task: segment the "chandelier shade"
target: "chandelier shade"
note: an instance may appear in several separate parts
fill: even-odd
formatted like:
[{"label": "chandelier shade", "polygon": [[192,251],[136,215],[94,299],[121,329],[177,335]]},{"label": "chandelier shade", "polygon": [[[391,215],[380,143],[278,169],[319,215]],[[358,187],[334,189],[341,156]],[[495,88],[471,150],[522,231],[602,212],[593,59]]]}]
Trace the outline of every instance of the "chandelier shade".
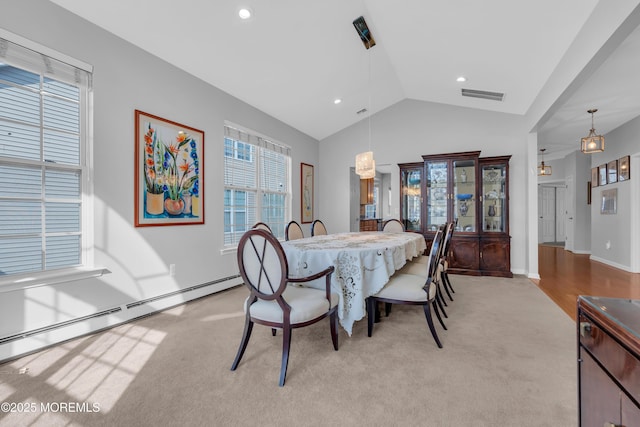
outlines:
[{"label": "chandelier shade", "polygon": [[605,138],[601,135],[597,135],[595,131],[593,120],[593,114],[599,110],[596,109],[592,109],[587,111],[592,117],[592,125],[588,136],[581,138],[581,151],[586,154],[596,153],[604,151],[605,143]]},{"label": "chandelier shade", "polygon": [[361,179],[367,179],[375,177],[375,161],[373,158],[373,151],[366,151],[368,152],[363,152],[356,155],[355,166],[355,172],[359,175]]}]

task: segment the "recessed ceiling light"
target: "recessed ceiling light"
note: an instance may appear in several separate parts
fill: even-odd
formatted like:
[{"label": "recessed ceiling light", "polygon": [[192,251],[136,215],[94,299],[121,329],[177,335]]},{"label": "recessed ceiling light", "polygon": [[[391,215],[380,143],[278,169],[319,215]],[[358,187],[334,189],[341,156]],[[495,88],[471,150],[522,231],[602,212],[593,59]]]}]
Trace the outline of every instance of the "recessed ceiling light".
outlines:
[{"label": "recessed ceiling light", "polygon": [[334,104],[336,104],[336,105],[341,103],[342,101],[342,100],[338,98],[334,100]]},{"label": "recessed ceiling light", "polygon": [[455,80],[458,82],[465,82],[467,81],[466,77],[462,76],[460,76]]},{"label": "recessed ceiling light", "polygon": [[250,9],[248,8],[241,8],[238,12],[239,17],[244,20],[249,19],[252,15],[252,13]]}]

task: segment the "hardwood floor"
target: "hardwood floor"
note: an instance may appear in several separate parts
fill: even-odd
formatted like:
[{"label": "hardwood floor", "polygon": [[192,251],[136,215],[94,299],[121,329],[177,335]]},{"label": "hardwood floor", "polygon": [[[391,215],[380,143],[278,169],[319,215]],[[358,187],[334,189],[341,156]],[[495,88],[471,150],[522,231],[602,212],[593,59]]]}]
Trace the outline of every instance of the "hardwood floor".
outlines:
[{"label": "hardwood floor", "polygon": [[539,245],[539,269],[540,281],[534,280],[539,287],[574,320],[576,316],[576,302],[579,295],[601,296],[606,297],[640,299],[640,273],[629,273],[589,259],[589,255],[575,254],[558,247],[543,245]]}]

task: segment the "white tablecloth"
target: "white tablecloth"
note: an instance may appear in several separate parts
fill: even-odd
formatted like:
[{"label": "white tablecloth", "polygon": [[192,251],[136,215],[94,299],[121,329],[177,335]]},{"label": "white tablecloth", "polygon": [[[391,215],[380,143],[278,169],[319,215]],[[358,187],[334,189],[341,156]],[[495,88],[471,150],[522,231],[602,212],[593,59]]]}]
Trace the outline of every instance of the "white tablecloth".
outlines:
[{"label": "white tablecloth", "polygon": [[[400,233],[376,232],[358,232],[354,233],[337,233],[281,242],[287,257],[290,277],[310,276],[332,265],[336,268],[332,276],[332,289],[339,294],[339,318],[341,324],[350,336],[354,322],[363,318],[366,312],[365,301],[367,297],[376,293],[388,282],[390,276],[412,258],[421,255],[426,248],[426,242],[421,234],[408,232]],[[310,284],[316,287],[324,287],[324,278]]]}]

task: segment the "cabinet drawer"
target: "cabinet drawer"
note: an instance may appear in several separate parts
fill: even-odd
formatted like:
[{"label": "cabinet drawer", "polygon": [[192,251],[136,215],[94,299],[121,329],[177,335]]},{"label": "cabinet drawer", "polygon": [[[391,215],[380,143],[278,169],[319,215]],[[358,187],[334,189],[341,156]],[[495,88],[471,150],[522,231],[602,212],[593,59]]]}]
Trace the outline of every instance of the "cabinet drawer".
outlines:
[{"label": "cabinet drawer", "polygon": [[[588,350],[593,356],[607,371],[611,376],[617,380],[636,401],[640,401],[640,360],[627,350],[599,326],[599,325],[583,314],[579,315],[580,329],[580,346]],[[581,347],[580,352],[584,351]]]}]

